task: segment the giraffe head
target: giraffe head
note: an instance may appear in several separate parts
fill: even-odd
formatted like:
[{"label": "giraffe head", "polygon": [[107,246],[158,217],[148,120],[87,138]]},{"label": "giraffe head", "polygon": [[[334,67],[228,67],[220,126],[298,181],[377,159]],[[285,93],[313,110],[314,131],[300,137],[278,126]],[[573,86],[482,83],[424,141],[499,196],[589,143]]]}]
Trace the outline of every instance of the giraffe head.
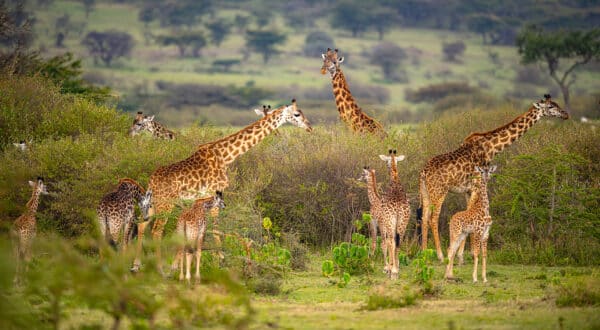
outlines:
[{"label": "giraffe head", "polygon": [[254,109],[255,112],[258,116],[265,117],[273,112],[274,110],[271,109],[271,105],[263,105],[262,111],[261,109]]},{"label": "giraffe head", "polygon": [[28,182],[31,187],[34,188],[34,191],[40,194],[42,194],[47,195],[48,193],[46,183],[45,185],[44,180],[42,177],[38,177],[36,181],[35,182],[31,181]]},{"label": "giraffe head", "polygon": [[226,207],[224,202],[223,195],[222,191],[216,191],[215,196],[197,200],[196,203],[201,205],[205,211],[209,211],[210,215],[214,217],[218,216],[220,210]]},{"label": "giraffe head", "polygon": [[297,104],[294,98],[291,105],[283,107],[281,119],[285,122],[290,123],[295,126],[302,128],[309,132],[313,131],[310,123],[304,115],[301,109],[298,108]]},{"label": "giraffe head", "polygon": [[371,169],[367,166],[366,166],[364,167],[363,168],[363,172],[362,172],[360,177],[356,180],[367,182],[369,178],[370,174],[375,175],[375,169]]},{"label": "giraffe head", "polygon": [[338,57],[338,51],[336,48],[333,52],[329,47],[326,53],[322,54],[323,61],[323,65],[321,69],[321,73],[325,75],[328,71],[332,79],[340,69],[340,64],[344,61],[344,57]]},{"label": "giraffe head", "polygon": [[533,106],[541,112],[542,116],[557,117],[561,118],[564,120],[569,118],[569,113],[561,108],[556,102],[552,101],[550,94],[545,94],[543,99],[538,102],[533,102]]},{"label": "giraffe head", "polygon": [[395,150],[390,149],[389,151],[389,155],[379,155],[379,156],[382,160],[386,162],[388,168],[392,168],[392,164],[396,164],[400,161],[404,160],[406,156],[402,155],[397,155],[397,151],[394,149]]},{"label": "giraffe head", "polygon": [[490,178],[492,174],[496,171],[497,167],[496,165],[491,165],[493,166],[476,166],[474,167],[475,171],[476,172],[480,174],[477,178],[480,177],[481,181],[482,184],[486,185]]},{"label": "giraffe head", "polygon": [[144,220],[147,220],[149,217],[149,210],[152,206],[152,191],[150,188],[142,197],[138,202],[138,205],[142,214]]},{"label": "giraffe head", "polygon": [[129,130],[129,134],[130,136],[134,136],[140,133],[144,128],[144,122],[145,116],[144,116],[142,111],[138,111]]}]

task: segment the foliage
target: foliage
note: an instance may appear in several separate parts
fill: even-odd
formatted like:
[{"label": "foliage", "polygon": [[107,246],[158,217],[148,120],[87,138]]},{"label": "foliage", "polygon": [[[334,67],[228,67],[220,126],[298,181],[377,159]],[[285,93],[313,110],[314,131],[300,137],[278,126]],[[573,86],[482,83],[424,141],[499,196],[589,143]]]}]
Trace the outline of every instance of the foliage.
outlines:
[{"label": "foliage", "polygon": [[332,248],[332,256],[333,260],[325,260],[322,265],[322,272],[324,276],[329,277],[336,274],[340,277],[336,284],[340,287],[346,287],[350,280],[352,275],[364,274],[368,274],[372,272],[373,268],[372,262],[369,258],[369,246],[368,239],[363,235],[355,232],[352,236],[352,242],[343,242]]},{"label": "foliage", "polygon": [[[548,32],[534,25],[530,25],[523,29],[519,34],[517,38],[517,45],[519,49],[519,53],[524,64],[540,62],[547,66],[548,71],[550,75],[560,88],[567,108],[570,106],[570,94],[569,87],[574,83],[574,75],[572,74],[577,67],[587,63],[593,59],[600,59],[600,29],[597,28],[584,31],[568,31]],[[561,74],[559,74],[560,64],[561,60],[570,62]]]},{"label": "foliage", "polygon": [[376,45],[370,57],[370,63],[381,67],[385,79],[391,81],[407,82],[406,73],[403,71],[398,69],[401,65],[402,61],[407,58],[406,52],[402,48],[391,42],[384,42]]},{"label": "foliage", "polygon": [[170,106],[178,109],[187,106],[203,106],[215,104],[220,104],[242,109],[256,105],[262,100],[270,96],[271,92],[262,88],[254,87],[251,83],[241,87],[233,86],[224,87],[215,85],[191,84],[174,84],[167,82],[159,81],[156,86],[162,90],[168,92],[165,102]]},{"label": "foliage", "polygon": [[233,24],[221,18],[220,18],[206,24],[205,25],[210,32],[211,38],[212,43],[217,46],[220,46],[230,32]]},{"label": "foliage", "polygon": [[448,43],[444,42],[442,46],[442,48],[445,58],[446,61],[453,62],[457,62],[457,57],[462,55],[466,49],[466,44],[462,41],[455,41],[457,42],[452,42]]},{"label": "foliage", "polygon": [[407,101],[415,103],[422,102],[433,102],[450,95],[463,94],[470,94],[475,92],[476,88],[469,86],[469,84],[464,82],[447,82],[445,83],[433,84],[414,90],[406,90],[406,97]]},{"label": "foliage", "polygon": [[596,306],[600,306],[600,282],[597,276],[583,276],[571,280],[566,283],[561,283],[557,285],[555,302],[558,307],[575,307]]},{"label": "foliage", "polygon": [[419,252],[415,257],[412,262],[414,268],[414,272],[413,274],[415,282],[420,285],[422,290],[423,294],[428,295],[435,293],[434,289],[433,278],[434,270],[432,266],[432,262],[435,258],[435,253],[433,249],[427,249]]},{"label": "foliage", "polygon": [[372,5],[366,2],[358,0],[344,0],[336,3],[333,9],[332,8],[333,13],[331,17],[330,25],[335,28],[347,29],[351,31],[353,37],[356,37],[367,30],[371,22],[371,18],[369,15]]},{"label": "foliage", "polygon": [[275,46],[283,43],[286,39],[286,35],[273,30],[274,31],[264,30],[246,30],[246,46],[249,50],[263,55],[263,62],[266,64],[272,56],[277,54],[278,52]]},{"label": "foliage", "polygon": [[97,63],[100,59],[106,66],[110,66],[113,61],[118,58],[129,55],[134,45],[133,37],[128,32],[112,31],[101,32],[95,31],[91,31],[86,35],[82,41],[82,43],[88,50],[90,55],[94,58],[94,62]]}]

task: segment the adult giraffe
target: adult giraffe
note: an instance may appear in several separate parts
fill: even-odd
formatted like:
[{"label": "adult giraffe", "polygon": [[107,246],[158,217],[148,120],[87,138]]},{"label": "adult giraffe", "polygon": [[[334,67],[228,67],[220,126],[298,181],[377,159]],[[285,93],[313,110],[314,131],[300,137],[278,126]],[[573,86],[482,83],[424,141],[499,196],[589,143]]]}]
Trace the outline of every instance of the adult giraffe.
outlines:
[{"label": "adult giraffe", "polygon": [[332,80],[333,92],[340,119],[348,125],[354,132],[363,133],[371,133],[383,139],[388,135],[381,124],[363,112],[354,99],[350,91],[344,75],[339,65],[344,61],[344,57],[338,57],[338,50],[332,51],[329,47],[326,53],[322,54],[323,62],[321,73],[324,74],[329,73]]},{"label": "adult giraffe", "polygon": [[449,190],[456,193],[467,193],[471,191],[471,182],[469,178],[473,173],[475,166],[488,166],[496,154],[513,143],[543,117],[558,117],[564,119],[568,119],[570,115],[551,99],[550,95],[546,94],[542,100],[533,103],[529,110],[512,121],[502,126],[487,132],[470,134],[456,150],[430,158],[420,173],[419,184],[420,203],[423,212],[422,225],[422,250],[427,248],[428,229],[430,225],[439,261],[443,261],[443,253],[441,248],[438,230],[438,224],[441,207]]},{"label": "adult giraffe", "polygon": [[[149,212],[149,216],[157,214],[152,227],[152,238],[158,241],[156,258],[159,268],[162,272],[160,253],[160,242],[167,219],[164,215],[172,210],[177,200],[182,199],[193,200],[208,195],[213,195],[217,190],[222,191],[229,186],[227,174],[228,166],[238,157],[246,152],[283,124],[290,123],[298,127],[303,128],[310,132],[312,129],[309,122],[297,105],[294,99],[290,105],[284,105],[238,132],[215,141],[200,145],[191,156],[181,161],[161,167],[154,171],[150,178],[148,189],[153,191],[153,205]],[[144,231],[150,221],[145,221],[138,224],[138,248],[132,271],[138,271],[141,264],[142,243]]]}]

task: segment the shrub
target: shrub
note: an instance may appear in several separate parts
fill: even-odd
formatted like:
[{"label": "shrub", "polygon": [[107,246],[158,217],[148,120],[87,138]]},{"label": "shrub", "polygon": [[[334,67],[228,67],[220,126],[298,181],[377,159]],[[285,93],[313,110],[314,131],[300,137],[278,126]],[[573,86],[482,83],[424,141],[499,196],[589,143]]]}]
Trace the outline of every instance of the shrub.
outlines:
[{"label": "shrub", "polygon": [[600,306],[600,281],[597,277],[588,276],[572,280],[565,284],[559,284],[556,290],[556,298],[555,302],[558,307],[575,307],[596,306]]},{"label": "shrub", "polygon": [[372,311],[375,310],[398,308],[415,305],[419,297],[419,293],[406,286],[401,289],[403,290],[395,290],[384,286],[380,286],[371,292],[368,297],[366,304],[361,309]]},{"label": "shrub", "polygon": [[320,57],[323,52],[328,48],[335,48],[334,41],[330,35],[323,31],[315,31],[310,33],[306,36],[303,51],[303,55],[310,57]]},{"label": "shrub", "polygon": [[446,61],[453,62],[458,62],[457,57],[463,55],[465,50],[466,50],[466,46],[464,42],[462,41],[455,41],[457,42],[452,42],[448,43],[444,42],[442,46],[442,48],[445,58]]},{"label": "shrub", "polygon": [[406,100],[413,103],[426,102],[434,102],[450,95],[463,94],[471,94],[477,91],[477,89],[464,82],[448,82],[446,83],[432,84],[415,90],[407,89],[405,95]]}]

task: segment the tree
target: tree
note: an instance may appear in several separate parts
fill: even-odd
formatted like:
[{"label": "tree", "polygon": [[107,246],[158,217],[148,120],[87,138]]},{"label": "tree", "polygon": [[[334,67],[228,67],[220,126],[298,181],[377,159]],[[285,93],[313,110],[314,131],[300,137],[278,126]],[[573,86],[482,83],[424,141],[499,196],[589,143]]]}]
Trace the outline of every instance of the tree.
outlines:
[{"label": "tree", "polygon": [[372,18],[370,14],[371,12],[372,4],[367,1],[357,0],[345,0],[339,2],[333,9],[333,14],[331,18],[331,27],[346,29],[351,31],[353,37],[357,37],[361,33],[367,30],[371,23]]},{"label": "tree", "polygon": [[316,31],[309,33],[305,39],[305,43],[303,51],[304,55],[311,57],[319,57],[323,53],[325,49],[330,48],[335,49],[335,46],[333,38],[330,35],[323,31]]},{"label": "tree", "polygon": [[93,31],[88,33],[82,41],[82,44],[87,47],[90,54],[94,59],[94,63],[97,63],[99,58],[106,66],[110,66],[113,60],[117,58],[129,55],[134,45],[134,41],[131,35],[125,32],[115,31],[99,32]]},{"label": "tree", "polygon": [[466,46],[464,42],[460,41],[456,41],[456,42],[447,43],[443,42],[443,52],[445,56],[445,60],[451,62],[455,62],[457,61],[456,57],[461,56],[464,52],[466,48]]},{"label": "tree", "polygon": [[385,79],[391,81],[405,81],[407,77],[402,77],[405,72],[399,72],[397,69],[403,60],[407,58],[406,52],[401,48],[393,43],[389,42],[383,42],[375,47],[370,58],[370,63],[381,67]]},{"label": "tree", "polygon": [[175,45],[179,51],[180,57],[184,57],[188,48],[191,48],[191,53],[193,57],[200,57],[200,50],[207,45],[206,39],[202,33],[198,32],[183,32],[181,33],[158,37],[159,43],[165,46]]},{"label": "tree", "polygon": [[[544,63],[547,67],[549,73],[552,78],[559,86],[561,90],[566,108],[570,107],[570,96],[569,89],[576,79],[572,74],[576,68],[587,63],[593,59],[600,60],[600,29],[596,28],[591,30],[583,31],[567,31],[547,32],[536,26],[529,26],[520,32],[517,38],[518,51],[521,56],[521,60],[523,64],[536,63]],[[562,74],[559,73],[561,59],[569,63],[562,68]]]},{"label": "tree", "polygon": [[236,15],[234,19],[234,24],[238,33],[240,33],[244,31],[248,25],[250,20],[250,17],[248,16],[237,14]]},{"label": "tree", "polygon": [[377,7],[373,9],[372,16],[371,26],[374,27],[378,34],[378,38],[380,41],[383,40],[384,34],[391,28],[393,24],[399,22],[400,17],[392,8],[384,7]]},{"label": "tree", "polygon": [[205,25],[211,34],[211,40],[216,46],[220,46],[220,45],[230,32],[231,30],[232,24],[222,19],[219,19],[208,23]]},{"label": "tree", "polygon": [[90,12],[94,10],[96,3],[96,1],[94,0],[85,0],[81,1],[83,2],[85,13],[85,17],[88,18]]},{"label": "tree", "polygon": [[69,14],[65,13],[64,15],[57,18],[55,22],[55,29],[56,33],[55,46],[59,48],[64,47],[64,40],[72,29],[74,28],[74,24],[71,22]]},{"label": "tree", "polygon": [[246,33],[246,47],[251,51],[262,54],[265,65],[271,57],[279,52],[273,47],[279,44],[283,43],[286,39],[286,35],[279,33],[276,31],[264,31],[260,30],[256,31],[248,30]]}]

